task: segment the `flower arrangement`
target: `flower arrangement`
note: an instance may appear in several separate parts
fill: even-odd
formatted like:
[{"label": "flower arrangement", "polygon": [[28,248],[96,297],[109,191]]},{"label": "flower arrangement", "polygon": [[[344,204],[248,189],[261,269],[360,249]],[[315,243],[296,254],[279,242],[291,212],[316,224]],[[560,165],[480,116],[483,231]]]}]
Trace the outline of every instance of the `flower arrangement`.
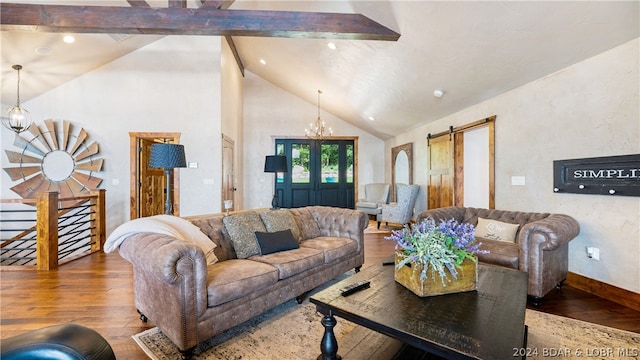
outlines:
[{"label": "flower arrangement", "polygon": [[[455,219],[443,220],[438,224],[433,218],[428,218],[411,228],[407,226],[400,230],[394,230],[391,236],[384,238],[396,242],[396,252],[400,259],[395,266],[399,269],[408,264],[423,264],[419,280],[424,281],[427,276],[427,269],[432,268],[432,275],[435,279],[436,271],[440,276],[444,287],[447,276],[446,269],[456,280],[458,275],[457,268],[467,259],[477,262],[475,254],[480,253],[487,253],[487,251],[479,250],[481,243],[475,241],[475,227],[468,223],[458,223]],[[414,273],[418,267],[414,266]]]}]

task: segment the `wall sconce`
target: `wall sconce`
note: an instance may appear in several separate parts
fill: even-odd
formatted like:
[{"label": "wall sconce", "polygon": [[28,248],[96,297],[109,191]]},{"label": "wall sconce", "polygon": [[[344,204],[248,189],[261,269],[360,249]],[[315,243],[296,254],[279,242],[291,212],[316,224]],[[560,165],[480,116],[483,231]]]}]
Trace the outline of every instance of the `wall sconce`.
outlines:
[{"label": "wall sconce", "polygon": [[27,130],[31,126],[32,122],[31,115],[27,110],[20,106],[20,71],[23,67],[20,65],[13,65],[12,68],[17,71],[18,76],[17,85],[17,100],[16,105],[8,109],[2,118],[2,125],[8,129],[18,134]]}]

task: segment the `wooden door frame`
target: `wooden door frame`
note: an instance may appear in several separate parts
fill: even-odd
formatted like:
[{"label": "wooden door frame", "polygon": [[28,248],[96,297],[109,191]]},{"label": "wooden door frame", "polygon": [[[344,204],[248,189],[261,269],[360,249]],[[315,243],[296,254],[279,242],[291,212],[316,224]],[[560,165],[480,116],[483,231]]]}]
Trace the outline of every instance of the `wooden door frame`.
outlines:
[{"label": "wooden door frame", "polygon": [[[488,137],[489,155],[488,164],[489,188],[487,189],[489,197],[489,209],[495,209],[495,127],[496,115],[455,128],[451,125],[449,131],[445,131],[434,135],[428,133],[427,140],[427,146],[430,146],[429,142],[448,135],[449,140],[453,142],[453,164],[452,168],[453,172],[453,206],[464,206],[464,132],[482,127],[488,127]],[[427,185],[427,206],[429,209],[429,188],[430,182]]]},{"label": "wooden door frame", "polygon": [[[181,133],[177,132],[129,132],[130,140],[130,172],[132,175],[130,178],[130,220],[138,218],[138,214],[139,210],[138,206],[139,200],[138,189],[138,185],[140,181],[139,167],[138,144],[140,139],[167,139],[174,143],[179,143]],[[173,171],[172,186],[174,215],[178,217],[180,212],[179,177],[179,171]]]},{"label": "wooden door frame", "polygon": [[494,116],[469,124],[454,131],[454,168],[455,172],[454,177],[454,206],[464,206],[464,132],[470,130],[477,129],[483,127],[488,127],[488,136],[489,156],[488,163],[489,169],[488,173],[489,179],[488,197],[489,203],[489,209],[495,209],[495,124],[496,116]]},{"label": "wooden door frame", "polygon": [[224,185],[225,184],[224,179],[225,174],[224,163],[224,153],[225,141],[230,143],[233,152],[231,162],[232,162],[233,178],[231,183],[232,191],[231,189],[233,205],[232,208],[234,210],[238,208],[235,198],[235,173],[236,169],[235,158],[236,157],[235,150],[235,141],[230,137],[222,133],[222,147],[221,151],[222,159],[221,163],[222,167],[221,176],[221,200],[220,208],[224,211],[225,192]]},{"label": "wooden door frame", "polygon": [[408,143],[391,148],[391,159],[392,163],[391,166],[391,170],[392,180],[390,190],[390,195],[389,199],[393,202],[397,201],[396,200],[395,188],[396,184],[396,174],[395,167],[398,154],[403,151],[406,153],[408,160],[408,168],[409,174],[408,176],[409,180],[409,184],[413,184],[413,143]]}]

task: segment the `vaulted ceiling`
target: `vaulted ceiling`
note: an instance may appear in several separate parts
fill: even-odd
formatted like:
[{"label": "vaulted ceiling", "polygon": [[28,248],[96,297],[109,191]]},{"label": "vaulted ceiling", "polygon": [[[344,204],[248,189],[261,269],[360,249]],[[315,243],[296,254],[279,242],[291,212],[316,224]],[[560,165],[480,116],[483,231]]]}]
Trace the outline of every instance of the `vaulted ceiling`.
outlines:
[{"label": "vaulted ceiling", "polygon": [[[416,1],[207,1],[203,6],[252,11],[258,10],[361,14],[401,36],[396,40],[385,32],[387,38],[370,33],[381,31],[377,26],[366,27],[370,34],[348,33],[347,27],[358,25],[359,20],[311,20],[305,17],[301,21],[305,31],[278,31],[279,15],[261,23],[264,31],[211,32],[202,35],[230,35],[245,69],[316,105],[318,88],[322,90],[321,108],[383,139],[391,137],[466,108],[624,43],[640,36],[640,10],[638,1],[543,2],[539,1],[446,2]],[[67,27],[77,33],[74,45],[61,42],[64,31],[53,26],[15,28],[6,26],[4,16],[0,41],[2,86],[2,104],[11,105],[15,102],[16,78],[12,64],[22,64],[21,98],[23,102],[164,36],[178,36],[180,32],[152,29],[141,36],[137,30],[126,31],[121,20],[117,30],[100,29],[99,34],[84,34],[81,25],[108,25],[111,19],[91,21],[88,14],[76,16],[80,20]],[[168,11],[186,5],[187,19],[168,21],[168,29],[178,21],[189,22],[197,16],[202,0],[93,0],[44,1],[24,0],[5,1],[1,3],[120,6],[138,12],[131,18],[142,18],[147,6]],[[237,26],[231,21],[217,19],[216,26]],[[335,31],[329,26],[342,26],[346,32]],[[434,90],[442,90],[444,95],[439,98],[434,96]],[[309,27],[318,27],[318,33],[307,32]],[[335,50],[327,46],[329,42],[335,43]],[[48,49],[52,54],[40,55]]]}]

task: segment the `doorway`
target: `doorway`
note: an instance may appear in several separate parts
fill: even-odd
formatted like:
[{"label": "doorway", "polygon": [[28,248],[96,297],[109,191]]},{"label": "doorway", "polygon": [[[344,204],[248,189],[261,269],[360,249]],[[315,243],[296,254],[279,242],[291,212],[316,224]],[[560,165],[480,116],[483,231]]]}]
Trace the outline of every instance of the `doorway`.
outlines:
[{"label": "doorway", "polygon": [[293,208],[314,205],[329,206],[347,208],[354,208],[357,173],[357,138],[342,138],[320,141],[305,139],[276,139],[276,155],[286,155],[288,163],[288,173],[276,173],[276,180],[275,189],[282,207]]},{"label": "doorway", "polygon": [[[234,200],[235,190],[236,192],[234,172],[234,141],[230,138],[224,135],[222,137],[223,141],[222,162],[222,193],[221,199],[222,201],[221,208],[225,210],[232,211],[238,207]],[[230,203],[225,204],[226,201],[230,201]]]},{"label": "doorway", "polygon": [[450,206],[466,206],[493,209],[495,205],[495,135],[495,125],[496,115],[456,128],[451,126],[449,130],[435,135],[428,134],[428,162],[429,166],[428,203],[428,209]]},{"label": "doorway", "polygon": [[165,203],[167,194],[173,198],[173,214],[179,216],[180,211],[179,194],[179,172],[171,169],[170,175],[172,178],[172,189],[166,189],[166,179],[164,169],[151,168],[148,166],[151,146],[154,143],[160,143],[164,142],[175,143],[179,143],[180,133],[129,132],[130,140],[130,219],[152,216],[165,213]]}]

